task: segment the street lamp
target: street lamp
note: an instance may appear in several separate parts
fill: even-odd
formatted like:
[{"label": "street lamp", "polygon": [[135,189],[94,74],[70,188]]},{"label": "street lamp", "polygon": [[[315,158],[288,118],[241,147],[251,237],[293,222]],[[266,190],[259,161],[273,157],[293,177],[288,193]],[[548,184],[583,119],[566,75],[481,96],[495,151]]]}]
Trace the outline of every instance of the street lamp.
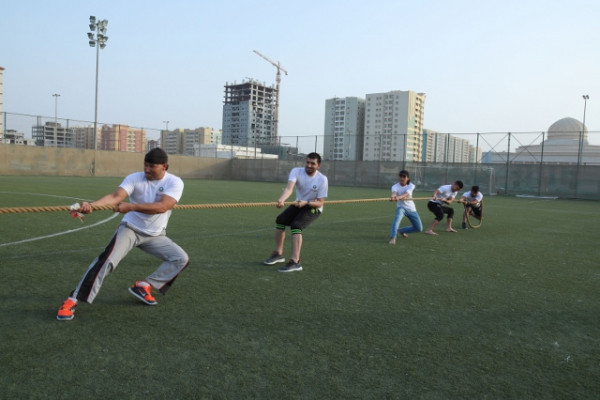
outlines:
[{"label": "street lamp", "polygon": [[[96,67],[95,90],[95,102],[94,125],[94,150],[97,151],[97,123],[98,89],[98,80],[99,58],[99,50],[105,48],[108,38],[106,35],[106,29],[108,22],[106,19],[97,21],[95,16],[90,16],[89,20],[90,22],[89,27],[91,32],[87,33],[90,47],[96,47]],[[94,175],[95,173],[95,165],[94,166]],[[93,163],[95,164],[95,158]]]},{"label": "street lamp", "polygon": [[58,97],[60,97],[60,94],[56,93],[55,93],[51,96],[55,97],[55,111],[54,138],[54,146],[57,147],[57,117],[58,101]]},{"label": "street lamp", "polygon": [[585,131],[586,127],[585,126],[586,112],[587,100],[589,99],[589,95],[583,95],[584,102],[583,123],[580,140],[579,140],[578,161],[578,165],[581,164],[583,152],[583,147],[585,136]]}]

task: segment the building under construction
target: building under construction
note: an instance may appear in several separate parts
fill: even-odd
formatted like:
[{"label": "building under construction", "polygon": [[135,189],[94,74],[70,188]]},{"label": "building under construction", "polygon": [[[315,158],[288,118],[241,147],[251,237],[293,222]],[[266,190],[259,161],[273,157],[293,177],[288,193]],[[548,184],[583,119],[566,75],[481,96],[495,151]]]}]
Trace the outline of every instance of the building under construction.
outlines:
[{"label": "building under construction", "polygon": [[240,84],[234,83],[225,85],[225,94],[223,110],[222,143],[230,145],[249,146],[276,145],[279,143],[276,130],[277,106],[277,88],[269,87],[252,79],[248,79]]}]

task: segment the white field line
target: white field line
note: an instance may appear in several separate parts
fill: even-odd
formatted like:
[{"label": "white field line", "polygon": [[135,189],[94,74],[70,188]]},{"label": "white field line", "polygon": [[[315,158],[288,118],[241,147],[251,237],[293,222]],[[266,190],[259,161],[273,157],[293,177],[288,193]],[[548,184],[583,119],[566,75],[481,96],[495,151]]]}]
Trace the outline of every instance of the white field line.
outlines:
[{"label": "white field line", "polygon": [[100,221],[93,224],[78,228],[43,236],[21,240],[21,241],[12,242],[0,244],[0,247],[4,247],[8,246],[21,244],[36,241],[54,237],[72,233],[80,231],[94,227],[105,223],[121,214],[119,213],[114,213],[108,218]]}]

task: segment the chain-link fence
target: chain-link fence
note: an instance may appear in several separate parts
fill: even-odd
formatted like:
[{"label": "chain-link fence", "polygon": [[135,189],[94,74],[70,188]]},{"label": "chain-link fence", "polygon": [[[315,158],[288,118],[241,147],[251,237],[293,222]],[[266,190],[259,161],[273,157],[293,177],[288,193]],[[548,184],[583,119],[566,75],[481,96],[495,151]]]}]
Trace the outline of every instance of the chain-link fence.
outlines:
[{"label": "chain-link fence", "polygon": [[[291,167],[302,165],[306,153],[314,151],[322,154],[324,160],[321,171],[327,175],[332,185],[387,187],[396,183],[399,169],[410,170],[412,180],[420,190],[433,190],[439,186],[460,179],[468,186],[479,185],[485,194],[542,196],[600,200],[600,132],[550,130],[546,132],[428,133],[421,139],[422,154],[413,154],[413,160],[403,160],[401,156],[409,142],[406,138],[381,141],[376,149],[385,150],[377,160],[365,161],[361,148],[364,138],[349,135],[339,138],[332,138],[321,135],[293,136],[281,136],[276,145],[247,147],[243,150],[217,145],[205,148],[196,155],[203,158],[231,159],[231,173],[212,175],[215,179],[238,179],[264,181],[285,181]],[[4,143],[35,144],[41,130],[56,147],[68,147],[94,149],[93,141],[81,142],[83,135],[78,135],[80,142],[66,142],[61,135],[65,130],[93,132],[93,122],[13,113],[2,113],[0,133],[3,133]],[[160,140],[161,129],[129,127],[145,131],[147,140]],[[119,124],[98,123],[98,127],[108,125],[119,128]]]}]

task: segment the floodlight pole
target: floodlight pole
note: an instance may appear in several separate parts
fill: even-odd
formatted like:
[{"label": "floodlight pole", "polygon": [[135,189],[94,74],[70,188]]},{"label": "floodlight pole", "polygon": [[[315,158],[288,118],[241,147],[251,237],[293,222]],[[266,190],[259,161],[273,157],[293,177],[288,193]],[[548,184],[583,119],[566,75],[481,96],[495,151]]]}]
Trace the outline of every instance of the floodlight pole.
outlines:
[{"label": "floodlight pole", "polygon": [[586,126],[585,128],[586,112],[587,100],[589,99],[589,95],[583,95],[584,102],[583,123],[582,129],[580,135],[578,157],[578,165],[581,164],[583,152],[583,147],[585,136],[585,132]]},{"label": "floodlight pole", "polygon": [[90,47],[96,47],[96,64],[95,87],[95,100],[94,123],[94,130],[93,134],[94,142],[94,160],[92,173],[95,175],[96,171],[97,134],[97,120],[98,98],[98,87],[99,65],[99,50],[104,48],[108,39],[106,35],[106,26],[108,22],[106,19],[97,21],[95,16],[90,16],[89,20],[90,22],[89,26],[90,30],[87,35],[88,35],[89,43]]},{"label": "floodlight pole", "polygon": [[55,121],[54,130],[54,146],[57,147],[57,119],[58,101],[58,97],[60,97],[60,94],[56,93],[55,93],[51,96],[55,97]]}]

